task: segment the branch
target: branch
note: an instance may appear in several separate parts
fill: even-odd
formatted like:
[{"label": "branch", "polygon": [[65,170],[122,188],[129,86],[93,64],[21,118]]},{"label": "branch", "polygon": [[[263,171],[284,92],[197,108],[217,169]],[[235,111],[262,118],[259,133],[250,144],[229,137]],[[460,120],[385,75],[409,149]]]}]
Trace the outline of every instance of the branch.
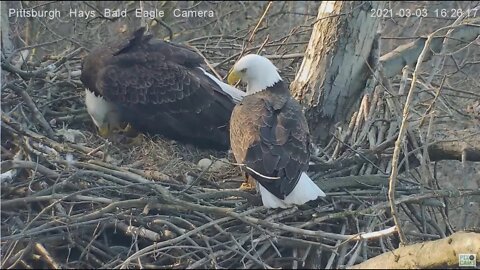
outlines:
[{"label": "branch", "polygon": [[462,160],[462,154],[465,153],[466,155],[466,160],[471,161],[480,161],[480,139],[478,138],[474,141],[445,141],[437,142],[433,144],[428,147],[429,156],[431,161],[450,160]]},{"label": "branch", "polygon": [[54,179],[58,179],[60,176],[60,174],[38,163],[30,161],[14,160],[7,160],[0,163],[1,171],[3,173],[9,170],[21,168],[31,169],[32,170],[37,171],[42,174],[50,178]]},{"label": "branch", "polygon": [[349,268],[350,269],[376,269],[380,268],[385,269],[417,269],[434,268],[455,267],[459,267],[459,254],[476,254],[477,262],[480,260],[480,234],[472,232],[457,232],[449,237],[442,239],[433,241],[425,242],[399,248],[390,252],[385,253]]},{"label": "branch", "polygon": [[5,86],[5,88],[9,88],[13,90],[20,96],[21,96],[31,111],[33,116],[46,132],[49,138],[55,138],[55,133],[40,111],[39,111],[37,107],[32,99],[24,89],[12,83],[10,83]]},{"label": "branch", "polygon": [[[390,52],[380,57],[380,62],[383,67],[384,74],[388,79],[400,73],[404,66],[408,65],[410,66],[414,66],[427,40],[425,36],[410,43],[402,45]],[[462,25],[462,27],[457,29],[451,34],[450,38],[461,41],[458,45],[473,42],[480,34],[480,27],[473,25]],[[444,37],[434,37],[431,41],[430,47],[422,61],[429,61],[433,55],[433,52],[440,52],[442,48]]]},{"label": "branch", "polygon": [[354,176],[336,177],[325,179],[315,179],[314,181],[317,185],[321,187],[323,191],[328,192],[335,189],[342,188],[353,188],[357,187],[358,188],[386,186],[388,185],[388,175],[361,175],[359,176]]}]

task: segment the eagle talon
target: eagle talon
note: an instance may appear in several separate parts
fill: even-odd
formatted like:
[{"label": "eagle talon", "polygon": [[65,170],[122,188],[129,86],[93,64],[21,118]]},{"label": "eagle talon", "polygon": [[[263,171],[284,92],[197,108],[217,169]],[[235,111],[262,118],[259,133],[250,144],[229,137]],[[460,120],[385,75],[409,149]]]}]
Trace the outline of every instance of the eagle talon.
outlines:
[{"label": "eagle talon", "polygon": [[245,182],[242,183],[239,189],[243,191],[251,191],[256,189],[256,186],[254,180],[250,179],[252,178],[247,178]]},{"label": "eagle talon", "polygon": [[126,128],[121,129],[121,132],[125,134],[126,136],[133,137],[138,137],[140,135],[136,129],[129,123],[124,127]]}]

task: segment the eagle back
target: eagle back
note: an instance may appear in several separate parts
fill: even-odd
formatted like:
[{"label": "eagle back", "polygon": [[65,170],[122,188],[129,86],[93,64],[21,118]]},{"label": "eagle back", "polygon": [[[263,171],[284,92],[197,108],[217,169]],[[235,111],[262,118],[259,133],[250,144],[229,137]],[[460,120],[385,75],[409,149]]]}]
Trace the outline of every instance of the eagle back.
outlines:
[{"label": "eagle back", "polygon": [[[237,161],[256,171],[254,172],[247,169],[247,173],[253,177],[272,193],[282,199],[291,192],[297,183],[302,172],[307,171],[310,154],[309,147],[309,134],[307,122],[299,104],[289,95],[280,92],[268,91],[263,91],[252,95],[246,96],[242,102],[236,106],[233,112],[230,127],[230,138],[234,154]],[[265,176],[280,178],[276,180],[258,175],[255,172]]]}]

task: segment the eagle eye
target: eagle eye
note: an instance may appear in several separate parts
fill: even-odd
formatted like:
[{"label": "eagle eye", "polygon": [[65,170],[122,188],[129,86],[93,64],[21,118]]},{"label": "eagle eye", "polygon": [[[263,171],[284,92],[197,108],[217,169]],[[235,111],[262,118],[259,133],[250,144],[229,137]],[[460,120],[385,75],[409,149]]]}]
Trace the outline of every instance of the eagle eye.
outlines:
[{"label": "eagle eye", "polygon": [[241,73],[246,73],[247,68],[243,68],[245,69],[240,70]]}]

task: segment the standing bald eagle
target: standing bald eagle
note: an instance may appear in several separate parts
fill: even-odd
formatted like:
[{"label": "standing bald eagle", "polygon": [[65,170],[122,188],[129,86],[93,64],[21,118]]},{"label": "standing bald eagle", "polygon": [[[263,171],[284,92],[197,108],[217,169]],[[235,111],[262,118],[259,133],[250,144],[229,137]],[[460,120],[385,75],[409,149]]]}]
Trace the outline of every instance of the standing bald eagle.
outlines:
[{"label": "standing bald eagle", "polygon": [[268,208],[284,208],[294,205],[301,205],[320,196],[325,196],[324,192],[312,181],[306,173],[310,157],[309,142],[309,129],[300,105],[291,95],[288,88],[279,75],[275,66],[266,58],[258,55],[251,54],[243,57],[235,64],[228,77],[228,82],[233,85],[240,80],[247,84],[247,94],[241,102],[234,108],[230,123],[230,135],[231,145],[236,161],[246,166],[247,176],[252,177],[258,182],[259,189],[263,203]]},{"label": "standing bald eagle", "polygon": [[120,41],[116,41],[93,51],[83,60],[81,80],[86,88],[86,107],[102,136],[108,136],[112,130],[120,128],[123,122],[130,123],[136,130],[154,134],[160,134],[174,140],[188,142],[201,147],[223,149],[228,149],[229,145],[228,126],[231,113],[236,103],[242,99],[245,93],[217,79],[202,68],[205,63],[202,57],[188,47],[152,38],[143,27],[134,32],[129,38]]}]

